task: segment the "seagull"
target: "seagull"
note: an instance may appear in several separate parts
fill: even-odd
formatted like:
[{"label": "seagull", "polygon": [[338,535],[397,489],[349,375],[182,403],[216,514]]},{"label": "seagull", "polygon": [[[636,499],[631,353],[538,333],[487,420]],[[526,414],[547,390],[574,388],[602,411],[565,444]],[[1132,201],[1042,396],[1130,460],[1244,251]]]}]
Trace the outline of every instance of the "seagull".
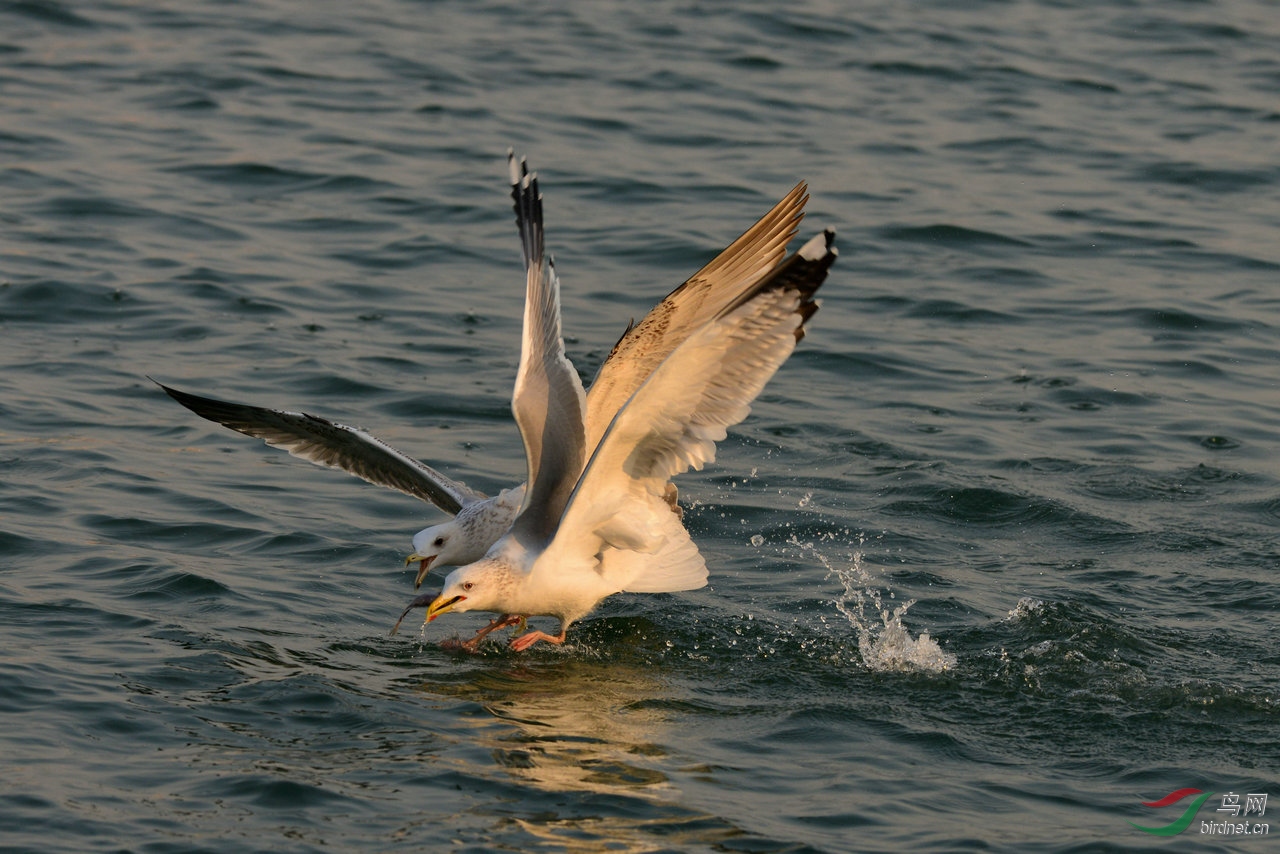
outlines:
[{"label": "seagull", "polygon": [[[340,469],[362,479],[428,501],[454,518],[416,533],[407,563],[420,563],[414,586],[419,587],[432,566],[460,566],[478,561],[511,526],[525,499],[525,485],[504,489],[492,498],[392,447],[365,430],[306,413],[247,405],[196,395],[157,383],[171,398],[198,415],[318,465]],[[630,323],[599,369],[586,397],[586,447],[594,448],[619,409],[673,350],[727,305],[740,298],[783,260],[786,247],[796,235],[808,197],[803,181],[711,261],[659,302],[639,323]],[[527,278],[545,265],[542,207],[536,176],[509,151],[508,162],[517,225],[522,241]],[[676,486],[666,483],[663,496],[673,512],[680,514]]]},{"label": "seagull", "polygon": [[[471,650],[491,631],[516,624],[522,632],[530,615],[559,618],[559,634],[528,630],[509,641],[512,649],[522,652],[540,641],[563,645],[570,625],[586,615],[603,599],[618,592],[678,592],[704,587],[709,574],[702,556],[666,500],[671,477],[714,460],[716,443],[749,414],[750,404],[793,351],[818,306],[813,297],[836,259],[833,230],[819,234],[733,299],[717,307],[712,316],[670,349],[616,412],[596,445],[589,438],[590,403],[563,346],[558,282],[553,264],[542,264],[526,239],[527,288],[520,362],[511,404],[525,448],[528,487],[511,527],[480,560],[450,571],[438,596],[416,598],[405,611],[424,603],[427,623],[448,612],[485,611],[501,615],[459,647]],[[643,353],[644,340],[632,345]]]}]

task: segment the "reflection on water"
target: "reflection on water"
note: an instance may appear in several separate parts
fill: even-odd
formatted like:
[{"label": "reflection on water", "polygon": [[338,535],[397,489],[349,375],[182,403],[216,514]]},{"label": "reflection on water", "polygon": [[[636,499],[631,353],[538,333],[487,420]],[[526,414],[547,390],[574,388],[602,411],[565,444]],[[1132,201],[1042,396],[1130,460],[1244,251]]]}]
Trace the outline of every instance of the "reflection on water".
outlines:
[{"label": "reflection on water", "polygon": [[[487,713],[469,734],[493,761],[493,768],[523,792],[521,808],[494,806],[501,823],[512,822],[532,837],[569,851],[598,851],[604,845],[615,851],[653,851],[658,838],[670,846],[703,845],[742,835],[742,831],[722,819],[681,806],[681,791],[658,766],[671,759],[663,743],[671,720],[654,700],[674,692],[653,671],[614,661],[596,662],[566,657],[556,661],[477,670],[468,681],[421,686],[424,692],[442,693],[479,704]],[[530,810],[535,793],[553,795]],[[564,800],[554,795],[577,792],[578,798]]]},{"label": "reflection on water", "polygon": [[504,670],[480,671],[473,681],[445,687],[445,692],[479,703],[495,719],[510,726],[480,728],[478,733],[497,765],[516,778],[550,791],[624,792],[631,795],[659,796],[673,792],[668,778],[647,760],[666,756],[659,743],[666,723],[659,712],[642,702],[661,695],[664,687],[651,673],[616,663],[603,664],[565,659],[549,666],[514,665]]}]

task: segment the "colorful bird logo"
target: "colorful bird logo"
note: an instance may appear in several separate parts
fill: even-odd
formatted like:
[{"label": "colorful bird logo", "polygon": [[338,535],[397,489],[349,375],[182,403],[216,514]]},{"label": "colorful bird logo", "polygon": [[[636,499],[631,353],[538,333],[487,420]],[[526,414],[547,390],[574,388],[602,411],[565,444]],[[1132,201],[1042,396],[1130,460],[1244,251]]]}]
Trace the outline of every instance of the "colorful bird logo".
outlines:
[{"label": "colorful bird logo", "polygon": [[1174,804],[1191,795],[1199,796],[1190,804],[1179,818],[1170,824],[1159,827],[1148,827],[1129,822],[1134,827],[1146,833],[1154,835],[1167,836],[1177,835],[1187,829],[1194,819],[1196,813],[1199,809],[1213,794],[1212,792],[1202,793],[1202,789],[1184,788],[1172,792],[1168,795],[1158,800],[1150,802],[1143,802],[1144,807],[1161,808]]}]

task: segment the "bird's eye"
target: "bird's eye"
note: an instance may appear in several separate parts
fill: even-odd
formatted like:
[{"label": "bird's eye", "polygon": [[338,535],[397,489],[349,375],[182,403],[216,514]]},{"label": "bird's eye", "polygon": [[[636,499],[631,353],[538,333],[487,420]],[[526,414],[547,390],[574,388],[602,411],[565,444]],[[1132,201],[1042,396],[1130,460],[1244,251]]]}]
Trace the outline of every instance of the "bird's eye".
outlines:
[{"label": "bird's eye", "polygon": [[439,547],[443,545],[445,540],[442,536],[434,539],[433,546]]},{"label": "bird's eye", "polygon": [[473,582],[465,582],[462,586],[465,591],[470,591],[474,586]]}]

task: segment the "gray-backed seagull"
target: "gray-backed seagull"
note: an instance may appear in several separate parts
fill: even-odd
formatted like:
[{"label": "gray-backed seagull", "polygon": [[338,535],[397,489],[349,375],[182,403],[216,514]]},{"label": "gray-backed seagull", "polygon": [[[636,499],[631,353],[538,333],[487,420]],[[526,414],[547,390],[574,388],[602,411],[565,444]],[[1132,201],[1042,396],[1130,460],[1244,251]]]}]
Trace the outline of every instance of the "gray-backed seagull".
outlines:
[{"label": "gray-backed seagull", "polygon": [[[202,417],[265,442],[318,465],[335,467],[375,484],[395,489],[432,503],[455,518],[418,532],[413,539],[414,552],[406,561],[421,564],[414,585],[419,586],[431,566],[463,565],[480,559],[512,523],[525,497],[523,484],[490,497],[393,448],[365,431],[309,414],[240,404],[192,394],[160,385],[173,399]],[[637,324],[630,324],[598,371],[586,399],[587,446],[593,449],[621,406],[676,347],[779,264],[803,217],[807,188],[802,182],[715,258],[667,296]],[[536,178],[509,153],[512,191],[527,271],[543,264],[543,222]],[[678,513],[675,486],[668,483],[664,497]]]}]

